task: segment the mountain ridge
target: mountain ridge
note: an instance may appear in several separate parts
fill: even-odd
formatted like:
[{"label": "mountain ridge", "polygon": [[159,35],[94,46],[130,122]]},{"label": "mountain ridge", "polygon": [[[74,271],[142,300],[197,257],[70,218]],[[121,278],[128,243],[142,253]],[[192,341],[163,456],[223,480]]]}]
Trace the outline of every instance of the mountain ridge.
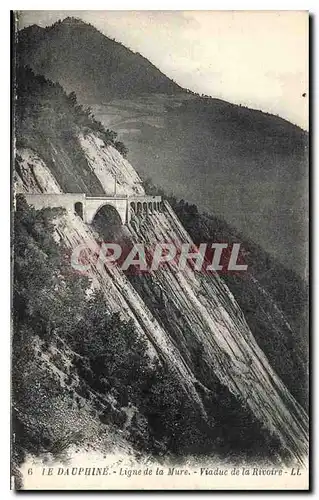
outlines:
[{"label": "mountain ridge", "polygon": [[97,119],[106,127],[116,131],[120,140],[129,148],[128,158],[143,178],[151,178],[152,182],[166,191],[197,205],[200,209],[225,218],[228,223],[262,246],[276,258],[303,277],[307,273],[305,256],[307,241],[306,229],[307,219],[307,164],[308,134],[299,127],[280,117],[213,98],[205,98],[178,86],[144,58],[99,32],[96,28],[82,21],[66,19],[47,28],[28,27],[18,33],[17,58],[21,64],[30,66],[35,72],[61,84],[69,92],[76,92],[79,102],[90,106]]},{"label": "mountain ridge", "polygon": [[[196,457],[234,465],[240,462],[278,466],[304,463],[307,452],[307,415],[280,377],[286,371],[293,375],[287,379],[292,390],[298,359],[283,358],[278,366],[275,358],[279,348],[285,350],[291,331],[287,333],[264,299],[258,299],[261,310],[255,313],[264,317],[264,337],[275,344],[273,353],[261,348],[256,330],[249,327],[243,310],[221,276],[195,272],[191,266],[182,271],[174,266],[134,276],[118,267],[100,266],[93,262],[91,272],[86,276],[73,270],[70,257],[79,244],[92,249],[98,240],[109,241],[106,235],[115,209],[106,205],[100,208],[91,226],[72,207],[35,210],[27,206],[22,196],[17,196],[15,216],[14,356],[14,378],[13,391],[16,469],[31,455],[31,460],[38,457],[73,458],[78,453],[114,453],[114,446],[119,443],[121,458],[130,452],[131,457],[159,455],[165,464],[173,459]],[[60,193],[82,189],[86,192],[100,190],[107,194],[116,174],[119,191],[137,188],[143,193],[142,180],[117,149],[111,131],[104,131],[60,86],[33,74],[32,70],[22,70],[16,103],[17,141],[15,174],[16,190],[21,193]],[[120,244],[139,243],[147,245],[159,242],[192,243],[192,238],[166,199],[162,211],[133,214],[128,224],[117,223],[112,240]],[[177,210],[186,223],[193,211],[179,203]],[[203,237],[209,239],[212,233],[207,225],[201,227]],[[288,341],[288,349],[297,353],[295,344]]]},{"label": "mountain ridge", "polygon": [[[77,65],[77,51],[82,51],[80,59],[83,67],[88,71],[94,71],[95,82],[94,93],[94,100],[106,98],[113,96],[126,96],[136,92],[169,92],[174,93],[183,91],[183,89],[165,75],[141,54],[134,52],[118,42],[104,35],[91,25],[75,18],[68,17],[46,28],[35,29],[35,24],[18,32],[18,41],[19,47],[18,52],[22,60],[27,55],[23,52],[35,47],[37,55],[43,48],[47,50],[48,39],[52,39],[50,44],[62,42],[50,57],[55,64],[54,71],[59,72],[60,65],[72,63],[69,67],[69,82],[61,73],[59,82],[68,90],[74,90],[78,76],[75,70],[75,78],[71,78],[72,70],[72,64]],[[30,60],[33,69],[43,73],[47,77],[56,82],[51,70],[52,65],[46,56],[42,54],[43,59],[39,66],[36,63],[36,59]],[[86,99],[89,87],[82,92],[78,87],[77,92],[79,98]],[[131,85],[127,88],[127,80],[129,73],[131,77]],[[94,70],[94,65],[98,65],[99,73]],[[85,42],[91,38],[91,42],[87,47]],[[81,77],[85,77],[84,70]]]},{"label": "mountain ridge", "polygon": [[[25,27],[18,31],[18,38],[19,44],[24,43],[33,36],[40,36],[53,31],[60,26],[65,26],[83,28],[90,28],[92,33],[97,33],[102,37],[115,44],[123,47],[131,53],[140,56],[142,60],[147,61],[152,68],[156,70],[168,80],[173,83],[180,92],[185,92],[191,95],[211,100],[217,103],[218,102],[237,107],[243,107],[253,111],[259,112],[265,115],[275,117],[285,122],[290,124],[304,132],[307,133],[307,131],[298,125],[280,116],[257,108],[253,108],[237,103],[233,103],[224,99],[217,98],[212,95],[206,95],[198,93],[180,85],[172,79],[168,77],[144,56],[140,53],[127,46],[115,38],[110,37],[103,33],[90,23],[82,21],[79,17],[68,16],[61,20],[60,20],[47,27],[42,27],[36,24],[33,24]],[[35,40],[36,43],[39,40]]]}]

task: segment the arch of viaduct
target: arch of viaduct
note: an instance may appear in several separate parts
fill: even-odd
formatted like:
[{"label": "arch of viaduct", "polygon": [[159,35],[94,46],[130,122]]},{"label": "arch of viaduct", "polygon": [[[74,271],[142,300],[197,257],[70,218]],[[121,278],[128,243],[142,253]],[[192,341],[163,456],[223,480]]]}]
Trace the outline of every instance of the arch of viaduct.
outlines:
[{"label": "arch of viaduct", "polygon": [[155,212],[163,212],[163,204],[161,196],[150,196],[146,195],[134,196],[125,196],[121,195],[109,196],[90,197],[82,193],[69,193],[47,194],[42,193],[38,194],[26,194],[25,197],[28,204],[33,205],[35,209],[41,209],[47,207],[53,208],[56,207],[62,207],[69,211],[74,212],[81,216],[84,221],[88,224],[92,224],[95,216],[100,209],[104,206],[111,206],[115,208],[119,215],[123,224],[129,223],[133,214],[145,214],[150,215]]}]

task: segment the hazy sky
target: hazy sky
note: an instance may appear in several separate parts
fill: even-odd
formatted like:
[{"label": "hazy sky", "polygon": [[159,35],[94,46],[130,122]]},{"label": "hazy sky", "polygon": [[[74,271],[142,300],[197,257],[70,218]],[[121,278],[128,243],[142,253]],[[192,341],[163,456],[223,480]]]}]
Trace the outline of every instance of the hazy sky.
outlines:
[{"label": "hazy sky", "polygon": [[73,16],[89,22],[106,35],[114,38],[133,50],[139,52],[146,57],[163,72],[182,86],[195,91],[279,115],[308,130],[308,14],[304,11],[136,11],[22,11],[19,28],[35,23],[43,27],[68,16]]}]

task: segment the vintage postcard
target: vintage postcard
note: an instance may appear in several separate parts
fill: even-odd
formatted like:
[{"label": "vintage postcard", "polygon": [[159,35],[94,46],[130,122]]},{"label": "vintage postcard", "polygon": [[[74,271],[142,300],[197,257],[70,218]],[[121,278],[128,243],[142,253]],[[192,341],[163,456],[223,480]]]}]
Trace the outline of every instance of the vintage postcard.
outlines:
[{"label": "vintage postcard", "polygon": [[308,438],[309,388],[308,346],[308,11],[89,11],[18,11],[12,13],[12,244],[11,488],[24,490],[309,490]]}]

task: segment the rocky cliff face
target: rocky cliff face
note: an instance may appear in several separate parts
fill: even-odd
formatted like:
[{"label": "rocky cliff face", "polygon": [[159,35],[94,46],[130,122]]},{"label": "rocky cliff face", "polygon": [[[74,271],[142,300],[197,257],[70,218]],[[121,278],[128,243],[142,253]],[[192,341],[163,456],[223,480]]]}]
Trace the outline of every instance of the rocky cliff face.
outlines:
[{"label": "rocky cliff face", "polygon": [[[307,207],[307,159],[308,137],[304,131],[279,117],[212,98],[202,98],[182,89],[158,70],[146,59],[103,35],[92,26],[78,20],[68,18],[44,29],[33,25],[18,32],[17,59],[24,65],[60,84],[69,92],[75,91],[81,103],[90,105],[94,114],[104,125],[117,132],[129,150],[129,158],[139,173],[164,190],[197,205],[201,209],[219,216],[259,244],[285,266],[305,277],[307,263],[305,258],[307,243],[306,219]],[[62,148],[60,143],[56,168],[62,159],[67,164],[67,147]],[[101,188],[96,180],[90,188],[97,191]],[[81,186],[81,178],[76,183]]]},{"label": "rocky cliff face", "polygon": [[[219,405],[216,395],[216,385],[227,388],[240,406],[246,407],[262,426],[279,439],[283,450],[280,460],[304,460],[307,448],[307,416],[274,371],[266,357],[258,346],[241,310],[226,285],[219,277],[196,273],[189,268],[182,272],[173,267],[161,269],[144,276],[125,275],[119,268],[95,268],[91,275],[92,286],[104,291],[106,310],[120,313],[124,319],[132,318],[138,332],[146,338],[153,356],[165,361],[165,365],[178,377],[188,397],[204,418],[212,418],[207,407]],[[131,165],[112,146],[108,146],[94,133],[85,136],[79,135],[78,139],[90,169],[87,178],[81,181],[89,187],[93,177],[100,183],[105,193],[112,191],[115,175],[118,183],[118,192],[142,194],[144,190],[138,176]],[[117,237],[119,241],[144,242],[151,245],[158,242],[188,243],[191,239],[166,201],[164,212],[148,216],[139,214],[137,224],[121,227]],[[49,168],[41,157],[32,150],[22,149],[16,152],[17,168],[16,172],[17,192],[62,192],[60,177]],[[56,237],[71,249],[83,243],[92,248],[99,236],[94,228],[87,226],[75,213],[67,213],[55,219]]]}]

